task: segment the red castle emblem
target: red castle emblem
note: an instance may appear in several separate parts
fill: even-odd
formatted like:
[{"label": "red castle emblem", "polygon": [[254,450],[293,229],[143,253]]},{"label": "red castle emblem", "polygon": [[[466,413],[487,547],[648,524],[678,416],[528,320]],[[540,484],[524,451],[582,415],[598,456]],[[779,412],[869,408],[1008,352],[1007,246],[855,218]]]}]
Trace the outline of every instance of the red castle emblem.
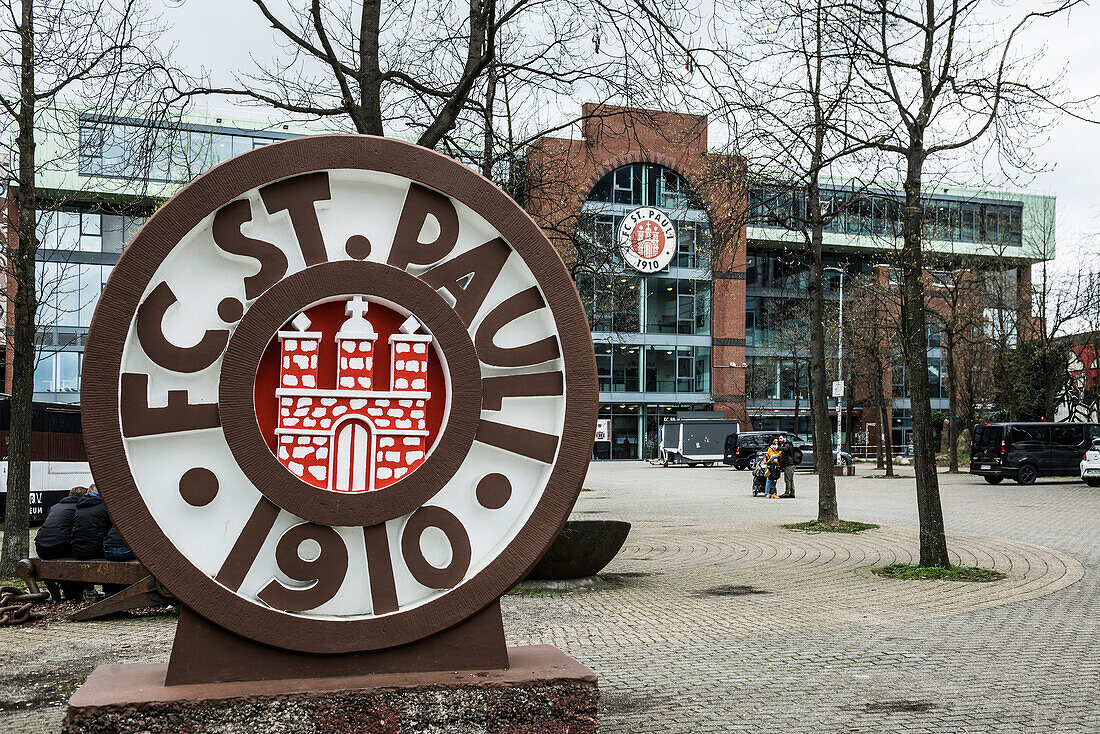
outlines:
[{"label": "red castle emblem", "polygon": [[[347,318],[333,336],[316,329],[305,311],[290,322],[294,328],[277,332],[280,346],[277,398],[276,456],[281,464],[303,481],[315,487],[340,492],[364,492],[392,485],[415,470],[425,460],[432,433],[427,414],[429,399],[429,357],[433,336],[417,332],[422,325],[410,316],[388,338],[383,349],[374,325],[366,317],[369,307],[389,312],[382,304],[370,304],[358,295],[346,302],[345,311]],[[327,340],[335,340],[335,383],[318,373],[325,360],[318,361]],[[384,365],[375,362],[378,353],[390,355],[388,388],[376,389],[376,375],[384,374]],[[323,383],[334,384],[334,388],[320,387]]]},{"label": "red castle emblem", "polygon": [[659,257],[665,246],[665,235],[661,225],[652,219],[645,219],[635,225],[630,237],[632,249],[639,257],[649,260]]}]

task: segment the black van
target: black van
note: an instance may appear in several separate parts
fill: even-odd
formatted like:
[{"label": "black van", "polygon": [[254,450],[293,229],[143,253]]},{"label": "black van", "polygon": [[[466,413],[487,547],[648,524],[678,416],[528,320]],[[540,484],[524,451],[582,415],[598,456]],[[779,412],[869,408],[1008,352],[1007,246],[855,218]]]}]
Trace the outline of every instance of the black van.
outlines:
[{"label": "black van", "polygon": [[1095,438],[1100,438],[1100,423],[996,423],[975,425],[972,435],[970,473],[980,475],[989,483],[995,484],[1007,477],[1025,485],[1033,484],[1037,477],[1078,475],[1080,462],[1084,453]]}]

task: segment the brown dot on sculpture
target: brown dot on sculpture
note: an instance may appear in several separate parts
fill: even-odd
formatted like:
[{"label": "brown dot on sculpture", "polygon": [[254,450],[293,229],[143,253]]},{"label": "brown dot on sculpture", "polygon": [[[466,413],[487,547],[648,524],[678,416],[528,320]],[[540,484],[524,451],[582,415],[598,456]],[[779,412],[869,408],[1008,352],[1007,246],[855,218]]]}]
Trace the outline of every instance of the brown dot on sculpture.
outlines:
[{"label": "brown dot on sculpture", "polygon": [[190,505],[200,507],[209,504],[216,496],[219,490],[219,483],[216,475],[208,469],[200,467],[190,469],[184,473],[179,482],[179,491],[182,498]]},{"label": "brown dot on sculpture", "polygon": [[371,252],[371,243],[367,237],[360,235],[353,235],[346,241],[345,249],[350,258],[357,260],[362,260],[369,256]]},{"label": "brown dot on sculpture", "polygon": [[510,498],[512,489],[509,480],[505,475],[497,473],[490,473],[482,478],[479,482],[476,489],[476,497],[480,505],[487,509],[499,509],[505,505]]},{"label": "brown dot on sculpture", "polygon": [[244,307],[240,300],[231,297],[227,297],[219,302],[217,309],[218,316],[226,323],[233,323],[240,320],[243,315]]}]

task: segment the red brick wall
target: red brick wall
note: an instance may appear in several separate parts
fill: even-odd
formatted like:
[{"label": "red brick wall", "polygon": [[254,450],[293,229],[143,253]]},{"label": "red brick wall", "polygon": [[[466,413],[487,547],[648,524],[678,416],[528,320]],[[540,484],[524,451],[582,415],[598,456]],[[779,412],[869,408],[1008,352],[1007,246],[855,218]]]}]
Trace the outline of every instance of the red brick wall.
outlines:
[{"label": "red brick wall", "polygon": [[747,202],[744,161],[735,157],[707,153],[707,120],[704,116],[585,104],[581,139],[541,138],[527,150],[527,210],[541,224],[567,264],[575,263],[572,238],[581,207],[600,178],[620,167],[641,162],[658,164],[680,173],[703,201],[710,220],[713,240],[712,389],[715,407],[748,426],[744,394],[745,343],[744,338],[746,243],[745,211]]}]

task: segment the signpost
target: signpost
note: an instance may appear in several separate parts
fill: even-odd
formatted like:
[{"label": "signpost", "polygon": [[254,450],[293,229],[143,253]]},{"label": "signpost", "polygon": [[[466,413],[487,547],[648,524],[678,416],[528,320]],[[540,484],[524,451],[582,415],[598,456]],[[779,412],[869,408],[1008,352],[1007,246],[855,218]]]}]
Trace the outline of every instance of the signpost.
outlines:
[{"label": "signpost", "polygon": [[[346,706],[401,710],[403,697],[432,686],[456,691],[448,722],[424,720],[401,731],[461,723],[470,690],[541,696],[550,702],[499,730],[537,729],[589,716],[594,730],[595,676],[553,648],[505,648],[498,598],[527,573],[561,530],[580,491],[596,428],[597,389],[592,345],[583,309],[561,260],[535,223],[497,187],[451,159],[406,143],[366,136],[318,136],[269,145],[233,159],[198,178],[158,210],[124,253],[103,291],[89,335],[82,392],[86,446],[92,473],[113,519],[138,558],[181,605],[181,616],[169,665],[100,667],[72,699],[68,720],[72,730],[114,709],[138,706],[152,718],[170,712],[201,732],[201,716],[179,702],[176,685],[204,686],[198,709],[223,708],[253,695],[277,721],[281,696],[332,695],[334,677],[362,676],[339,686]],[[592,710],[564,709],[544,671],[560,666],[553,677],[592,693],[575,699]],[[386,693],[371,682],[386,674]]]}]

